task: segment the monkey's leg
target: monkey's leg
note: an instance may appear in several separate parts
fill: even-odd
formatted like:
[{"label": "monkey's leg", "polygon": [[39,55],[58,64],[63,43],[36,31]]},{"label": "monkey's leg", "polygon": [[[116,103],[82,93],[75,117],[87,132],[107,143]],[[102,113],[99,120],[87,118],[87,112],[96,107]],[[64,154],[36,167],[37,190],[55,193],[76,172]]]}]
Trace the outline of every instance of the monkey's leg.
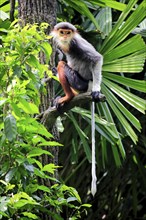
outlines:
[{"label": "monkey's leg", "polygon": [[66,95],[58,100],[58,104],[62,104],[71,100],[74,96],[74,94],[71,89],[65,74],[65,64],[66,66],[65,62],[61,61],[59,61],[57,68],[57,69],[59,80],[61,84],[65,94]]}]

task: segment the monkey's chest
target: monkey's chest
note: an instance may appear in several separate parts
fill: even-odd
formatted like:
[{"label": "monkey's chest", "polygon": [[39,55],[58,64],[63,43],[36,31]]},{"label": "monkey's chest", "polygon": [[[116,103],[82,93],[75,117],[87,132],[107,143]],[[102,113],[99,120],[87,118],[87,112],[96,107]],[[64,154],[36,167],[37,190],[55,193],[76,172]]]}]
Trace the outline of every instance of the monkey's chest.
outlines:
[{"label": "monkey's chest", "polygon": [[85,60],[80,57],[80,58],[73,56],[71,56],[67,54],[66,56],[68,65],[74,70],[78,72],[84,79],[88,80],[92,80],[92,76],[91,65]]}]

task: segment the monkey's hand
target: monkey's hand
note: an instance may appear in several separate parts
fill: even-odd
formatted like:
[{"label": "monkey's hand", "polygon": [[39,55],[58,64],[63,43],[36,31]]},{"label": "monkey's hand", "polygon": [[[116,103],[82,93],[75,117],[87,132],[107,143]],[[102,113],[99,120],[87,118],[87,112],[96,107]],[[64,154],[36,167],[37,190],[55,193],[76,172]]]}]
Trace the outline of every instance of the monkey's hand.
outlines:
[{"label": "monkey's hand", "polygon": [[92,100],[95,102],[102,102],[106,101],[106,99],[105,95],[98,91],[92,91],[91,96],[92,94]]},{"label": "monkey's hand", "polygon": [[53,67],[52,70],[53,75],[56,76],[58,74],[57,69],[56,67]]}]

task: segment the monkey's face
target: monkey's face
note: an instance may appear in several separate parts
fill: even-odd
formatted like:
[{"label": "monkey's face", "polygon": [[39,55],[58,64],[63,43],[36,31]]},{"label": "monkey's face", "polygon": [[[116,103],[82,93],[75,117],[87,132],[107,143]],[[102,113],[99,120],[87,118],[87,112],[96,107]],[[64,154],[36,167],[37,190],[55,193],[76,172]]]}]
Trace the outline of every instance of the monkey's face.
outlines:
[{"label": "monkey's face", "polygon": [[73,37],[73,31],[69,29],[59,29],[58,31],[58,35],[59,39],[62,43],[66,44],[70,43],[70,42]]}]

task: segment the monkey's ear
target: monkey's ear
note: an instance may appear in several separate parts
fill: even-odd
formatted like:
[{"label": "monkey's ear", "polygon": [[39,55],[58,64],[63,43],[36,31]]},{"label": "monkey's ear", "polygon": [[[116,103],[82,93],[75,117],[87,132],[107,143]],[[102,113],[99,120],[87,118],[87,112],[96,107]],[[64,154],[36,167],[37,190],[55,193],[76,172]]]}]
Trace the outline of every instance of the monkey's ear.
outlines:
[{"label": "monkey's ear", "polygon": [[92,94],[92,101],[97,102],[105,102],[106,100],[106,99],[105,95],[101,93],[98,91],[92,91],[91,96]]}]

